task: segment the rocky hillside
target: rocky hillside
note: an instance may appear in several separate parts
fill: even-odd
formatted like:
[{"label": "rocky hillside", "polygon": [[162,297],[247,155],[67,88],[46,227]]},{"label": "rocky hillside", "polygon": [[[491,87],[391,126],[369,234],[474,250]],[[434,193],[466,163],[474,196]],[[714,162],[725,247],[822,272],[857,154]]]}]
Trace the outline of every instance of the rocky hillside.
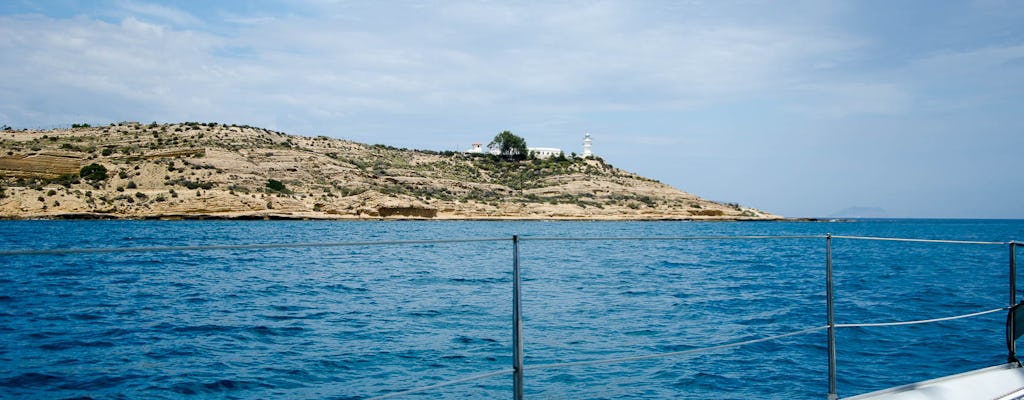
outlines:
[{"label": "rocky hillside", "polygon": [[434,219],[582,219],[605,220],[704,219],[778,219],[775,215],[733,204],[714,203],[609,165],[599,159],[506,161],[493,156],[400,149],[324,137],[300,137],[253,127],[207,123],[156,124],[122,123],[101,127],[76,126],[71,129],[42,131],[6,129],[0,135],[0,218],[287,218],[342,219],[411,218]]}]

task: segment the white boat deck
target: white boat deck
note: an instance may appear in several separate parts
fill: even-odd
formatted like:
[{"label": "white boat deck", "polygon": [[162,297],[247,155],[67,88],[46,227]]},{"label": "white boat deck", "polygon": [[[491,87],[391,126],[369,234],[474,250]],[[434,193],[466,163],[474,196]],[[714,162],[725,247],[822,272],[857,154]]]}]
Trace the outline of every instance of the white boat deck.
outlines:
[{"label": "white boat deck", "polygon": [[952,400],[975,399],[1008,400],[1024,400],[1024,368],[1020,368],[1015,362],[1002,365],[977,370],[869,393],[847,398],[847,400]]}]

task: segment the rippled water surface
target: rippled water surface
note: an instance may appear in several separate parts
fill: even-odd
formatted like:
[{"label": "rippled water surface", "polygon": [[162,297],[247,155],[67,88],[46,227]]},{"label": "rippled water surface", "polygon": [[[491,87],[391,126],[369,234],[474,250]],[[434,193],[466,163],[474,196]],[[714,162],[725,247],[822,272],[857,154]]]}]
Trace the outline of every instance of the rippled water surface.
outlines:
[{"label": "rippled water surface", "polygon": [[[0,397],[48,398],[235,398],[362,399],[505,369],[511,367],[512,234],[520,235],[527,398],[624,398],[822,398],[827,390],[826,335],[821,331],[727,349],[605,365],[537,369],[530,366],[674,352],[798,331],[825,325],[825,238],[712,240],[536,240],[542,238],[596,238],[767,235],[853,235],[1006,242],[1024,239],[1024,221],[916,220],[873,220],[841,223],[530,222],[0,221],[0,250],[355,242],[352,246],[21,255],[0,254]],[[886,242],[833,239],[837,323],[878,322],[932,318],[998,308],[1008,304],[1008,246]],[[1003,312],[967,319],[907,327],[841,329],[838,333],[839,395],[846,396],[1005,362]],[[503,398],[511,396],[511,375],[501,375],[410,395],[401,398]],[[366,243],[391,240],[502,239],[462,243]]]}]

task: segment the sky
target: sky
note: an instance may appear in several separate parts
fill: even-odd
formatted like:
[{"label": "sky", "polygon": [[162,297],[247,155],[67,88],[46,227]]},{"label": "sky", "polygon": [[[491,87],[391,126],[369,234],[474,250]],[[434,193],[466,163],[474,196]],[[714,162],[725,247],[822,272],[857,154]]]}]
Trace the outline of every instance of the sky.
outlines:
[{"label": "sky", "polygon": [[6,0],[0,4],[0,124],[20,128],[55,128],[77,123],[196,121],[247,124],[305,136],[323,135],[366,143],[432,150],[463,150],[506,129],[526,139],[528,145],[581,153],[584,132],[592,133],[594,153],[613,165],[714,201],[734,202],[788,217],[827,217],[851,208],[870,209],[894,218],[1024,218],[1024,121],[1024,3],[1017,1],[683,1],[401,1],[261,0],[232,2],[100,0],[59,1]]}]

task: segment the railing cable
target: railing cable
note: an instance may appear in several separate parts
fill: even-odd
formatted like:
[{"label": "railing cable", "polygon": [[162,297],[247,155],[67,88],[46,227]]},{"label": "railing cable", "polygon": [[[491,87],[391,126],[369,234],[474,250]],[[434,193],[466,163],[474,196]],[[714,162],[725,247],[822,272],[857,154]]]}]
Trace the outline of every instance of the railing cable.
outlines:
[{"label": "railing cable", "polygon": [[[501,237],[497,238],[483,238],[436,240],[406,240],[384,241],[286,243],[220,245],[169,246],[135,247],[66,248],[50,249],[26,249],[0,250],[0,256],[27,255],[53,255],[95,253],[164,252],[177,251],[243,250],[256,249],[305,248],[387,245],[431,244],[512,241],[511,237]],[[519,241],[677,241],[700,240],[751,240],[774,239],[813,239],[824,238],[826,235],[795,235],[755,236],[689,236],[665,237],[519,237]],[[833,235],[832,238],[859,240],[890,241],[928,243],[995,245],[1005,245],[1011,242],[964,241],[853,236],[839,236]]]},{"label": "railing cable", "polygon": [[663,237],[538,237],[520,236],[519,241],[677,241],[700,240],[754,240],[777,239],[815,239],[824,238],[824,235],[802,235],[788,236],[784,235],[764,236],[681,236],[671,237],[667,236]]},{"label": "railing cable", "polygon": [[0,256],[25,255],[55,255],[93,253],[163,252],[178,251],[242,250],[259,249],[306,248],[340,247],[390,245],[440,244],[457,243],[486,242],[499,242],[510,241],[511,237],[495,238],[460,239],[438,240],[408,240],[386,241],[338,242],[284,243],[243,244],[235,245],[211,245],[177,246],[131,247],[68,248],[64,249],[0,250]]},{"label": "railing cable", "polygon": [[[824,325],[787,333],[754,339],[679,351],[595,360],[529,365],[523,367],[524,371],[622,363],[661,358],[666,358],[690,354],[706,352],[742,346],[820,331],[828,329],[828,325]],[[978,312],[948,317],[898,322],[835,324],[835,328],[873,327],[898,326],[939,322],[979,316],[1007,310],[1009,306]],[[485,374],[472,376],[423,387],[370,398],[369,400],[382,399],[412,394],[457,384],[505,374],[513,373],[515,369],[506,369]]]},{"label": "railing cable", "polygon": [[798,331],[751,340],[723,344],[680,351],[654,354],[597,360],[545,364],[531,365],[524,366],[524,370],[531,370],[548,369],[581,366],[619,363],[677,356],[736,347],[798,335],[819,331],[827,329],[827,326],[819,326]]},{"label": "railing cable", "polygon": [[947,321],[984,315],[1007,310],[1010,308],[1008,306],[994,309],[978,312],[954,316],[921,320],[897,322],[867,323],[837,324],[834,326],[837,328],[872,327],[876,327],[899,326],[921,324]]},{"label": "railing cable", "polygon": [[872,241],[887,241],[902,242],[925,243],[961,244],[990,245],[1006,245],[1010,242],[973,241],[955,240],[920,239],[884,237],[851,236],[832,235],[831,237],[837,239],[867,240]]}]

